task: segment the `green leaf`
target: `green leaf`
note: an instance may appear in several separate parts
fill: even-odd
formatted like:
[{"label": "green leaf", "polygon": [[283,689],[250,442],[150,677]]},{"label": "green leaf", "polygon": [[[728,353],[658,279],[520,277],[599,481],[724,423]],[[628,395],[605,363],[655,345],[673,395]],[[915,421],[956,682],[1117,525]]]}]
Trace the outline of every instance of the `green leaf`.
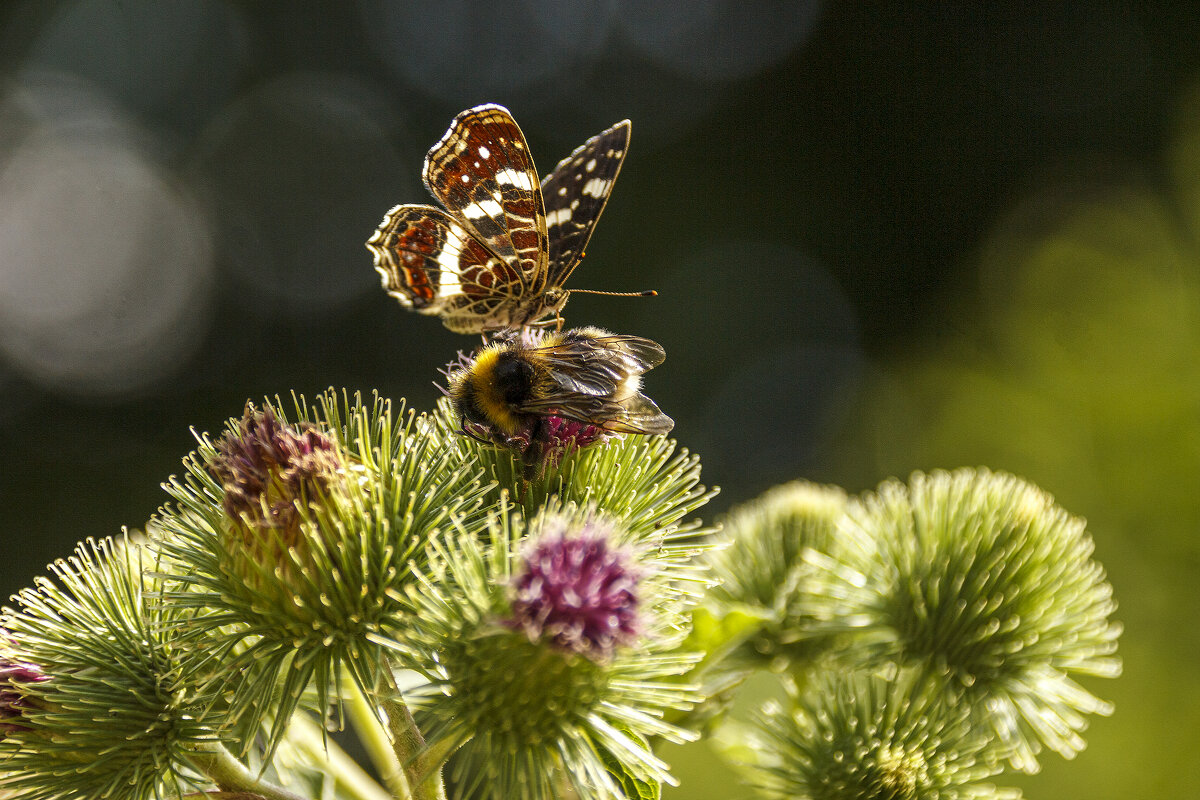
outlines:
[{"label": "green leaf", "polygon": [[715,654],[734,648],[756,634],[765,623],[777,621],[777,615],[766,609],[762,609],[743,604],[730,605],[727,612],[721,615],[706,607],[698,607],[693,612],[692,619],[693,625],[688,637],[683,646],[686,649],[703,651],[711,657]]},{"label": "green leaf", "polygon": [[[624,763],[605,747],[597,746],[597,751],[608,772],[620,787],[628,800],[661,800],[661,783],[634,773]],[[622,733],[648,748],[648,744],[645,739],[626,726],[616,726]]]}]

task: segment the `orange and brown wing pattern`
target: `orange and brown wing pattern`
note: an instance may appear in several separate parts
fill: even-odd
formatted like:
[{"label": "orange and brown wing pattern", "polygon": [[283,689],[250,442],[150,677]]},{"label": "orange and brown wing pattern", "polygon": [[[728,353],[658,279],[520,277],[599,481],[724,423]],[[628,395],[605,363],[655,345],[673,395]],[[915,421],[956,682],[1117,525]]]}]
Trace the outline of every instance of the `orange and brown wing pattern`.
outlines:
[{"label": "orange and brown wing pattern", "polygon": [[524,137],[510,113],[501,106],[489,104],[470,109],[458,115],[447,132],[429,152],[424,165],[424,180],[429,191],[467,229],[494,254],[518,272],[531,291],[536,291],[544,280],[547,251],[545,216],[537,172]]},{"label": "orange and brown wing pattern", "polygon": [[366,246],[375,254],[375,268],[379,272],[384,289],[404,306],[420,313],[442,316],[447,327],[459,332],[472,333],[480,331],[491,321],[500,326],[507,324],[509,315],[506,307],[521,290],[521,280],[512,268],[492,254],[450,215],[431,206],[401,205],[390,210]]}]

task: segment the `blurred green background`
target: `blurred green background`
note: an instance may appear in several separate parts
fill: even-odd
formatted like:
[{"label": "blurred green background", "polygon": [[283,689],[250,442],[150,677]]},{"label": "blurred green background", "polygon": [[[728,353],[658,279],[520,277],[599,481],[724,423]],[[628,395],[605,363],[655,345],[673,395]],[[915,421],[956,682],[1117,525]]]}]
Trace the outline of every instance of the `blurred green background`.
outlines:
[{"label": "blurred green background", "polygon": [[[142,524],[164,498],[159,486],[193,444],[189,426],[213,432],[249,398],[335,386],[380,392],[428,409],[437,396],[436,369],[473,341],[401,309],[381,291],[363,243],[392,204],[429,201],[419,181],[422,156],[462,108],[497,101],[514,111],[543,173],[592,134],[625,117],[634,120],[633,148],[573,287],[660,292],[652,301],[577,296],[565,318],[658,339],[670,357],[647,378],[647,390],[676,421],[678,440],[704,457],[706,480],[723,488],[712,515],[781,481],[803,477],[859,490],[914,470],[980,464],[1028,477],[1087,520],[1122,607],[1124,677],[1088,686],[1117,705],[1115,716],[1093,722],[1087,751],[1072,764],[1049,756],[1042,774],[1017,781],[1032,798],[1199,797],[1198,731],[1200,435],[1200,16],[1187,3],[1138,12],[1114,6],[1000,3],[989,10],[726,0],[457,2],[229,3],[206,0],[4,0],[0,12],[0,491],[4,595],[26,584],[79,539]],[[667,753],[686,783],[669,797],[726,800],[748,796],[700,745]]]}]

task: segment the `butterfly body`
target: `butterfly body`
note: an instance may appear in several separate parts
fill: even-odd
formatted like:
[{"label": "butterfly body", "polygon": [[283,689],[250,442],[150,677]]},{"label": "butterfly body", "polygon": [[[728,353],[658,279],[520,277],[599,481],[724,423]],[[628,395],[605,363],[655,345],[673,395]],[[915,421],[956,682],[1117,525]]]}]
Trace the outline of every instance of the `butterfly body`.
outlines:
[{"label": "butterfly body", "polygon": [[488,333],[561,322],[561,312],[570,294],[564,284],[578,263],[614,184],[628,147],[631,124],[625,120],[587,141],[540,182],[524,137],[508,110],[490,103],[461,112],[426,157],[423,172],[424,185],[443,207],[404,204],[391,209],[367,244],[386,291],[406,307],[423,314],[440,316],[446,328],[463,333]]}]

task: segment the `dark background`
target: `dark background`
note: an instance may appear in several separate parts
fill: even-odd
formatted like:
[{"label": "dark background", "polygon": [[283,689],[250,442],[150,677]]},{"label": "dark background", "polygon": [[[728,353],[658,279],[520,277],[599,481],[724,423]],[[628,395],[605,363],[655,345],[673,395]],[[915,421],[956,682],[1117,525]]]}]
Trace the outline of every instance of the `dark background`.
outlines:
[{"label": "dark background", "polygon": [[[660,291],[656,300],[575,296],[565,319],[659,340],[669,360],[647,377],[647,390],[675,420],[679,442],[703,456],[706,480],[723,488],[709,516],[790,478],[839,483],[854,492],[917,469],[983,464],[1027,476],[1089,522],[1123,610],[1125,677],[1088,687],[1118,704],[1115,716],[1097,721],[1076,764],[1049,756],[1044,774],[1023,781],[1031,796],[1112,798],[1196,795],[1196,591],[1200,464],[1200,255],[1200,15],[1186,3],[1146,12],[1101,5],[1003,4],[981,9],[907,9],[888,4],[685,1],[235,3],[5,0],[0,11],[0,539],[7,546],[2,589],[15,592],[80,539],[142,525],[165,498],[159,487],[194,443],[189,428],[214,432],[250,398],[344,387],[432,406],[438,367],[474,341],[401,309],[382,292],[363,243],[392,204],[428,201],[418,174],[424,154],[459,110],[487,101],[511,108],[543,173],[588,137],[626,116],[634,121],[630,156],[572,287]],[[741,797],[743,792],[694,748],[670,755],[686,783],[672,798]]]}]

